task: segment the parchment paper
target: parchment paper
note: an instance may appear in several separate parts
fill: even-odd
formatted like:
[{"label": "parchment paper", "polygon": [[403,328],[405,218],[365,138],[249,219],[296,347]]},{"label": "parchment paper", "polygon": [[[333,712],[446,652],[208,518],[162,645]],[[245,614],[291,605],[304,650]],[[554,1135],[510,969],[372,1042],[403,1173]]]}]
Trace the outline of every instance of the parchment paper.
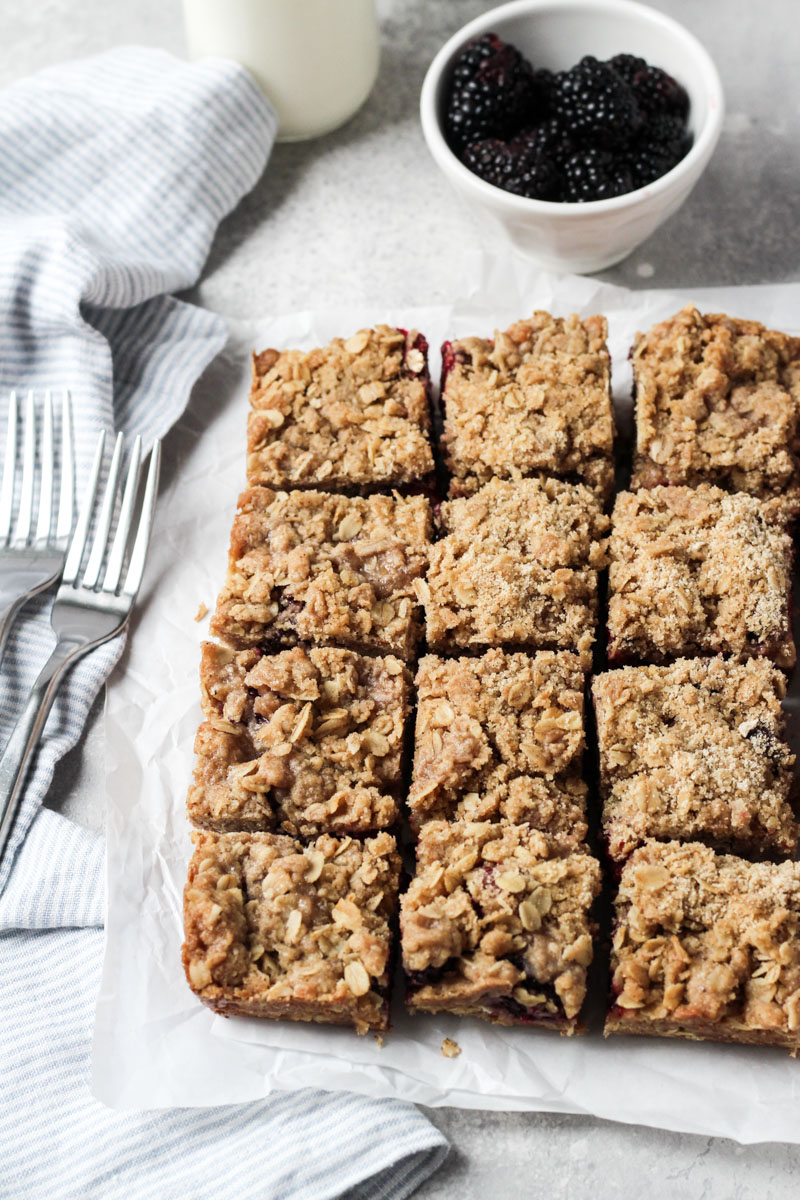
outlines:
[{"label": "parchment paper", "polygon": [[[236,497],[243,486],[250,348],[291,345],[310,347],[380,320],[423,330],[432,345],[432,377],[438,379],[438,346],[446,336],[490,333],[540,306],[558,314],[602,312],[609,317],[615,398],[621,427],[630,426],[630,379],[627,354],[633,334],[692,300],[707,311],[727,311],[797,333],[800,322],[800,285],[696,290],[690,293],[630,292],[589,279],[550,276],[519,260],[474,258],[465,263],[468,285],[454,306],[398,310],[387,306],[301,314],[235,325],[228,349],[200,384],[187,417],[166,443],[168,486],[161,498],[146,579],[146,597],[138,608],[126,655],[109,685],[105,716],[108,806],[108,913],[105,956],[94,1041],[93,1085],[96,1096],[114,1107],[207,1106],[258,1099],[273,1090],[310,1086],[468,1108],[572,1112],[749,1142],[800,1141],[800,1064],[781,1051],[639,1039],[602,1039],[602,997],[590,1004],[588,1036],[568,1039],[537,1031],[499,1029],[478,1021],[430,1017],[410,1019],[399,1010],[383,1045],[347,1030],[213,1016],[189,992],[180,966],[181,896],[191,844],[183,805],[193,764],[192,745],[200,714],[197,677],[200,646],[208,624],[191,620],[202,602],[212,610],[223,575]],[[439,1049],[448,1035],[463,1048],[460,1057],[446,1060]],[[798,683],[794,684],[789,707],[797,707]]]}]

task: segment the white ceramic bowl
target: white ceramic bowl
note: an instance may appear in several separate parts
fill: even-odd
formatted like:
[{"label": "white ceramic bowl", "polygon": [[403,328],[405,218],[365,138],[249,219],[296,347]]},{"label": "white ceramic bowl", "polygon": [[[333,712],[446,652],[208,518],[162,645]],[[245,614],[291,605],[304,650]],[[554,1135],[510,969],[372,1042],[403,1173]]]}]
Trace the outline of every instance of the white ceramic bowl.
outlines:
[{"label": "white ceramic bowl", "polygon": [[[601,270],[624,258],[684,203],[710,159],[720,135],[725,102],[718,73],[706,50],[686,29],[659,12],[628,0],[511,0],[468,23],[441,48],[427,72],[420,97],[423,133],[434,159],[452,185],[482,222],[502,232],[517,248],[550,269],[586,273]],[[602,60],[619,53],[632,53],[669,72],[686,88],[690,99],[689,126],[694,138],[690,152],[675,168],[653,183],[622,196],[580,204],[542,201],[514,195],[485,182],[462,164],[444,140],[442,117],[453,60],[467,42],[489,31],[517,47],[537,69],[567,70],[588,53]]]}]

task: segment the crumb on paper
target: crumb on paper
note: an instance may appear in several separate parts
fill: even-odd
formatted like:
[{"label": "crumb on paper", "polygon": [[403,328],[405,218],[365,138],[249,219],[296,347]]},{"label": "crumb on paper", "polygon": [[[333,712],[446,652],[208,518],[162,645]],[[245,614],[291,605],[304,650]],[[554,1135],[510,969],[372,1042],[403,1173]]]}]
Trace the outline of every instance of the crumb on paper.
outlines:
[{"label": "crumb on paper", "polygon": [[384,1042],[383,1035],[379,1033],[375,1033],[374,1037],[377,1044],[378,1048],[383,1048]]},{"label": "crumb on paper", "polygon": [[459,1056],[462,1051],[458,1043],[454,1040],[448,1037],[443,1040],[441,1047],[441,1051],[442,1055],[448,1058],[454,1058]]},{"label": "crumb on paper", "polygon": [[208,608],[205,603],[201,602],[199,606],[196,614],[194,620],[197,622],[201,621],[208,613]]}]

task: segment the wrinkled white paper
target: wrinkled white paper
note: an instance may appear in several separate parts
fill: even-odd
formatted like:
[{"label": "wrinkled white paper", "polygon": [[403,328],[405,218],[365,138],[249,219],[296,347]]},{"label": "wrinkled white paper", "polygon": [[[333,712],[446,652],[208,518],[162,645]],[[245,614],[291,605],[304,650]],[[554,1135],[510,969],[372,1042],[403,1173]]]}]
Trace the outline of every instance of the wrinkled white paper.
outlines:
[{"label": "wrinkled white paper", "polygon": [[[244,475],[249,352],[253,346],[311,346],[381,320],[424,331],[432,347],[431,377],[438,379],[438,346],[445,337],[491,332],[539,306],[560,314],[604,312],[609,318],[615,394],[621,426],[630,424],[630,378],[627,354],[633,335],[692,299],[707,311],[727,311],[797,332],[800,285],[695,290],[690,293],[630,292],[588,279],[551,276],[517,260],[476,259],[468,263],[470,284],[461,302],[445,307],[399,311],[388,307],[302,314],[236,325],[226,354],[211,368],[194,395],[190,412],[165,444],[167,486],[161,497],[146,580],[146,596],[137,611],[125,657],[109,685],[106,712],[108,815],[108,903],[107,942],[95,1031],[93,1085],[97,1096],[114,1107],[208,1106],[253,1100],[276,1090],[308,1086],[468,1108],[570,1112],[752,1142],[769,1140],[800,1142],[800,1065],[782,1051],[637,1039],[602,1039],[602,996],[592,998],[588,1036],[566,1040],[544,1032],[500,1029],[477,1021],[395,1014],[395,1026],[382,1045],[343,1029],[215,1016],[198,1004],[185,983],[180,963],[182,890],[191,846],[183,806],[193,763],[192,746],[200,715],[197,678],[199,646],[208,624],[191,620],[202,602],[212,610],[223,576],[230,526]],[[443,1037],[454,1037],[463,1051],[455,1060],[441,1056]]]}]

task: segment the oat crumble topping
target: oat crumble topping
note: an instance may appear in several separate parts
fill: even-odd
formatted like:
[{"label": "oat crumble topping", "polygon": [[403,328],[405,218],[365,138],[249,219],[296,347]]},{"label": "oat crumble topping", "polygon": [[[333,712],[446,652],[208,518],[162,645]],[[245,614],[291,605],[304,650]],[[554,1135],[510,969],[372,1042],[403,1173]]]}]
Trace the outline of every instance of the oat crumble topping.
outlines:
[{"label": "oat crumble topping", "polygon": [[201,686],[205,723],[199,730],[196,746],[197,764],[188,799],[189,816],[196,825],[220,831],[280,829],[303,837],[323,833],[362,833],[393,825],[397,817],[405,730],[410,704],[411,675],[398,657],[365,657],[347,650],[297,647],[268,657],[253,649],[238,652],[206,642],[202,647]]},{"label": "oat crumble topping", "polygon": [[764,659],[736,663],[717,659],[692,659],[665,666],[628,667],[596,676],[593,683],[604,807],[603,826],[611,857],[621,861],[645,838],[702,841],[721,851],[729,850],[747,857],[785,857],[796,852],[799,829],[789,802],[794,758],[784,740],[784,715],[780,706],[787,687],[783,673]]},{"label": "oat crumble topping", "polygon": [[409,981],[408,1004],[411,1011],[449,1012],[477,1016],[504,1025],[530,1023],[574,1033],[586,990],[586,973],[593,956],[593,926],[589,911],[600,889],[600,864],[586,853],[563,853],[544,835],[524,825],[432,821],[424,826],[417,848],[417,873],[401,901],[401,933],[403,964]]},{"label": "oat crumble topping", "polygon": [[493,649],[478,658],[443,659],[430,655],[420,661],[416,675],[417,707],[413,777],[408,799],[412,829],[432,819],[496,820],[528,825],[578,844],[586,838],[586,787],[582,780],[584,672],[590,661],[572,653],[543,651],[532,656]]},{"label": "oat crumble topping", "polygon": [[505,332],[497,331],[492,342],[474,336],[444,344],[445,371],[443,387],[444,436],[447,464],[452,476],[451,495],[467,495],[495,476],[517,480],[541,472],[583,482],[605,502],[613,491],[613,417],[610,394],[610,361],[606,345],[607,323],[603,317],[594,316],[582,321],[574,314],[565,320],[537,310],[530,319],[518,321]]},{"label": "oat crumble topping", "polygon": [[322,836],[306,846],[290,837],[268,834],[219,834],[200,832],[193,834],[195,846],[184,896],[185,937],[183,960],[188,982],[200,999],[216,1012],[353,1025],[359,1033],[387,1029],[391,923],[396,910],[400,862],[393,837],[384,832],[364,841]]},{"label": "oat crumble topping", "polygon": [[786,669],[796,661],[789,616],[789,595],[793,550],[790,525],[797,512],[797,503],[781,497],[764,501],[744,493],[730,494],[708,484],[696,487],[661,487],[617,496],[612,519],[609,583],[609,657],[613,660],[663,661],[672,657],[719,652],[736,656],[767,656]]},{"label": "oat crumble topping", "polygon": [[607,521],[595,497],[585,487],[556,480],[525,479],[517,483],[494,479],[474,495],[442,504],[441,521],[446,535],[431,548],[428,575],[415,586],[425,608],[428,645],[437,650],[505,645],[589,651],[594,637],[597,603],[597,573],[605,564]]},{"label": "oat crumble topping", "polygon": [[418,480],[432,472],[434,464],[429,439],[429,411],[426,342],[416,331],[409,333],[380,324],[308,352],[267,350],[253,356],[252,409],[248,422],[248,483],[281,487],[323,486],[328,489],[393,485]]},{"label": "oat crumble topping", "polygon": [[716,314],[703,315],[691,304],[674,317],[637,336],[632,354],[636,400],[637,446],[633,488],[665,484],[711,482],[731,490],[769,496],[800,487],[800,339],[767,329],[759,323]]},{"label": "oat crumble topping", "polygon": [[614,1002],[606,1022],[606,1032],[636,1033],[786,1045],[796,1052],[800,1043],[800,863],[750,863],[736,857],[717,855],[705,845],[649,842],[635,851],[623,869],[616,907],[617,922],[612,955]]},{"label": "oat crumble topping", "polygon": [[[444,346],[444,439],[453,499],[441,506],[436,544],[428,499],[376,492],[428,478],[433,468],[425,338],[381,325],[308,353],[269,350],[254,356],[248,438],[248,482],[233,527],[227,577],[209,628],[227,644],[202,646],[203,709],[188,815],[199,826],[185,894],[183,963],[192,990],[216,1012],[352,1025],[360,1033],[388,1028],[391,945],[398,904],[409,1009],[577,1031],[593,949],[592,905],[601,888],[601,869],[586,847],[583,692],[596,626],[598,575],[610,557],[609,656],[612,661],[677,663],[610,670],[594,680],[606,838],[621,872],[612,965],[615,997],[605,1030],[778,1044],[800,1051],[800,863],[745,862],[796,853],[799,829],[790,803],[793,757],[784,741],[782,669],[796,661],[790,623],[791,524],[800,509],[800,339],[691,307],[637,339],[633,352],[638,426],[634,489],[617,497],[610,543],[602,507],[613,487],[613,422],[604,318],[558,320],[540,311],[489,341],[470,337]],[[422,633],[422,606],[431,650],[482,656],[421,659],[409,821],[418,838],[416,878],[399,899],[400,858],[389,828],[399,815],[413,655]],[[459,1044],[446,1038],[441,1053],[455,1058]]]},{"label": "oat crumble topping", "polygon": [[257,486],[242,493],[232,532],[227,576],[209,629],[234,648],[265,644],[276,646],[305,641],[390,651],[410,658],[420,633],[419,602],[413,586],[425,570],[431,526],[430,503],[420,495],[406,498],[378,495],[352,498],[312,491],[278,492]]}]

